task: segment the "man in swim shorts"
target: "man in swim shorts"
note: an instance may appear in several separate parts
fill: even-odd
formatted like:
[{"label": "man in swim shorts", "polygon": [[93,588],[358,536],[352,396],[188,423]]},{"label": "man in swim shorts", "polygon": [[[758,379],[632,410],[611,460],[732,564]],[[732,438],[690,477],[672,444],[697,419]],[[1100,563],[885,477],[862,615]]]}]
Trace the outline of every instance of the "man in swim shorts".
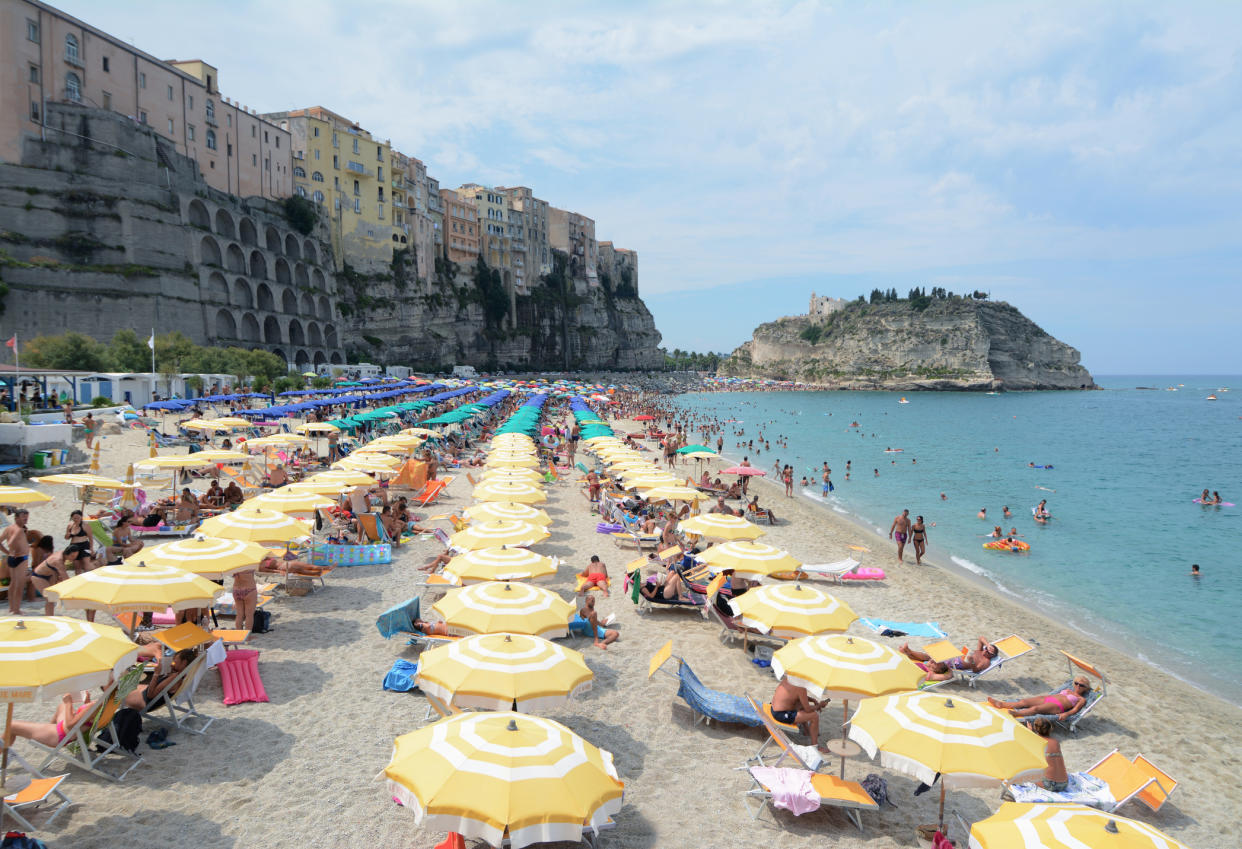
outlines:
[{"label": "man in swim shorts", "polygon": [[797,725],[808,733],[813,745],[819,746],[819,712],[827,705],[830,700],[817,701],[810,698],[806,688],[794,685],[786,678],[782,678],[777,687],[772,698],[771,707],[773,718],[781,723]]},{"label": "man in swim shorts", "polygon": [[619,632],[614,629],[606,629],[599,624],[598,614],[595,608],[595,597],[589,595],[585,598],[583,606],[570,621],[568,628],[570,633],[593,637],[595,647],[607,650],[607,646],[619,638]]},{"label": "man in swim shorts", "polygon": [[897,556],[898,562],[903,562],[903,556],[904,548],[910,529],[909,509],[904,509],[901,514],[894,519],[890,529],[890,538],[895,540],[897,547]]},{"label": "man in swim shorts", "polygon": [[30,556],[30,546],[27,535],[28,510],[19,508],[14,513],[14,523],[0,531],[0,555],[4,556],[9,575],[8,595],[10,615],[18,615],[21,611],[21,602],[25,592]]},{"label": "man in swim shorts", "polygon": [[601,589],[605,597],[610,596],[608,574],[606,566],[597,555],[592,555],[588,566],[577,576],[583,580],[579,590],[580,593],[587,593],[593,588]]}]

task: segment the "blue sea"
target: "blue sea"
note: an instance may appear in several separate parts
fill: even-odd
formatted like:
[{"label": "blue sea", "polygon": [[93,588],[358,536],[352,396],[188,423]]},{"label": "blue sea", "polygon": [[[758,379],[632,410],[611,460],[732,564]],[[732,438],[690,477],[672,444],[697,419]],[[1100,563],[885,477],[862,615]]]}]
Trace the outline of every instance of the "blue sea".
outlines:
[{"label": "blue sea", "polygon": [[[917,393],[900,394],[880,392],[691,393],[678,398],[682,409],[741,422],[726,426],[724,454],[768,471],[778,458],[815,483],[801,495],[821,501],[818,468],[826,459],[836,488],[825,505],[885,536],[893,516],[906,507],[929,524],[929,558],[945,567],[964,569],[993,583],[997,588],[1109,644],[1127,650],[1233,702],[1242,699],[1242,639],[1238,639],[1239,605],[1242,601],[1242,507],[1204,507],[1192,502],[1205,487],[1242,505],[1242,377],[1171,377],[1166,375],[1097,377],[1103,389],[1095,392]],[[1020,555],[981,548],[993,526],[1015,527],[1032,551]],[[740,439],[757,439],[760,429],[772,448],[759,454],[736,446]],[[1045,526],[1034,522],[1031,508],[1045,497],[1053,520]],[[878,566],[892,554],[891,544],[877,540],[872,557]],[[1202,577],[1190,577],[1191,563],[1201,564]],[[846,461],[851,461],[851,480],[845,481]],[[745,437],[733,436],[732,428],[745,428]],[[976,517],[986,507],[987,521]]]}]

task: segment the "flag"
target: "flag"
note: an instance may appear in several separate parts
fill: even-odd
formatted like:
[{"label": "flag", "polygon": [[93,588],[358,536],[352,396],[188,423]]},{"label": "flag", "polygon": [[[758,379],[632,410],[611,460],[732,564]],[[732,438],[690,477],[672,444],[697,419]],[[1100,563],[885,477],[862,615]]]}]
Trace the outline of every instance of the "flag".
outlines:
[{"label": "flag", "polygon": [[154,351],[155,345],[155,336],[153,330],[147,344],[148,348]]},{"label": "flag", "polygon": [[16,352],[18,343],[16,333],[10,339],[6,341],[6,347],[13,348]]}]

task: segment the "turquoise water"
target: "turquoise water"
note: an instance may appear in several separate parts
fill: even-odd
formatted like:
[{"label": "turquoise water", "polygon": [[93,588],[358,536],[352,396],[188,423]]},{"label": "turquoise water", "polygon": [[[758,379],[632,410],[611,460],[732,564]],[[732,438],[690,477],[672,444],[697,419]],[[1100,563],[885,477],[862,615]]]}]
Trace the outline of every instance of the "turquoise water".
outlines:
[{"label": "turquoise water", "polygon": [[[886,536],[893,517],[905,507],[929,524],[929,559],[980,574],[1001,589],[1108,643],[1128,650],[1234,702],[1242,697],[1242,641],[1237,638],[1238,605],[1242,600],[1242,507],[1202,507],[1191,502],[1206,487],[1242,505],[1242,377],[1100,377],[1104,390],[1095,392],[967,393],[910,393],[902,406],[899,394],[871,392],[694,393],[679,397],[681,408],[722,419],[737,418],[749,441],[761,430],[773,447],[758,454],[738,448],[731,430],[725,432],[724,454],[737,460],[747,452],[753,465],[771,474],[774,460],[794,465],[796,486],[804,474],[816,484],[801,496],[820,500],[818,466],[827,459],[836,489],[829,497],[830,506]],[[1022,555],[983,550],[984,537],[997,524],[1017,529],[1032,550]],[[877,539],[868,563],[882,565],[896,555],[891,543]],[[1044,527],[1034,522],[1031,508],[1045,497],[1054,520]],[[1179,386],[1178,391],[1142,391],[1137,386]],[[1200,579],[1188,576],[1192,562],[1202,566]],[[1054,466],[1049,470],[1028,469],[1028,462]],[[846,460],[852,461],[851,480],[845,481]],[[1005,504],[1013,511],[1011,520],[1001,517]],[[789,447],[777,447],[778,433]],[[976,518],[984,506],[989,519]]]}]

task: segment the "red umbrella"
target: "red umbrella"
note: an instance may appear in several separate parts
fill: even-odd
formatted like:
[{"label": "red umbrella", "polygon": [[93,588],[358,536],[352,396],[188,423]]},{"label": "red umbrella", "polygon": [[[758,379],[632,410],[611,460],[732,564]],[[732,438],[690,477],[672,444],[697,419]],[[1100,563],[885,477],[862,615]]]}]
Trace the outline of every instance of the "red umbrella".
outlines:
[{"label": "red umbrella", "polygon": [[656,417],[649,415],[639,415],[634,417],[634,421],[653,421]]},{"label": "red umbrella", "polygon": [[731,474],[747,476],[766,476],[765,472],[753,467],[747,466],[735,466],[722,470],[721,474]]}]

